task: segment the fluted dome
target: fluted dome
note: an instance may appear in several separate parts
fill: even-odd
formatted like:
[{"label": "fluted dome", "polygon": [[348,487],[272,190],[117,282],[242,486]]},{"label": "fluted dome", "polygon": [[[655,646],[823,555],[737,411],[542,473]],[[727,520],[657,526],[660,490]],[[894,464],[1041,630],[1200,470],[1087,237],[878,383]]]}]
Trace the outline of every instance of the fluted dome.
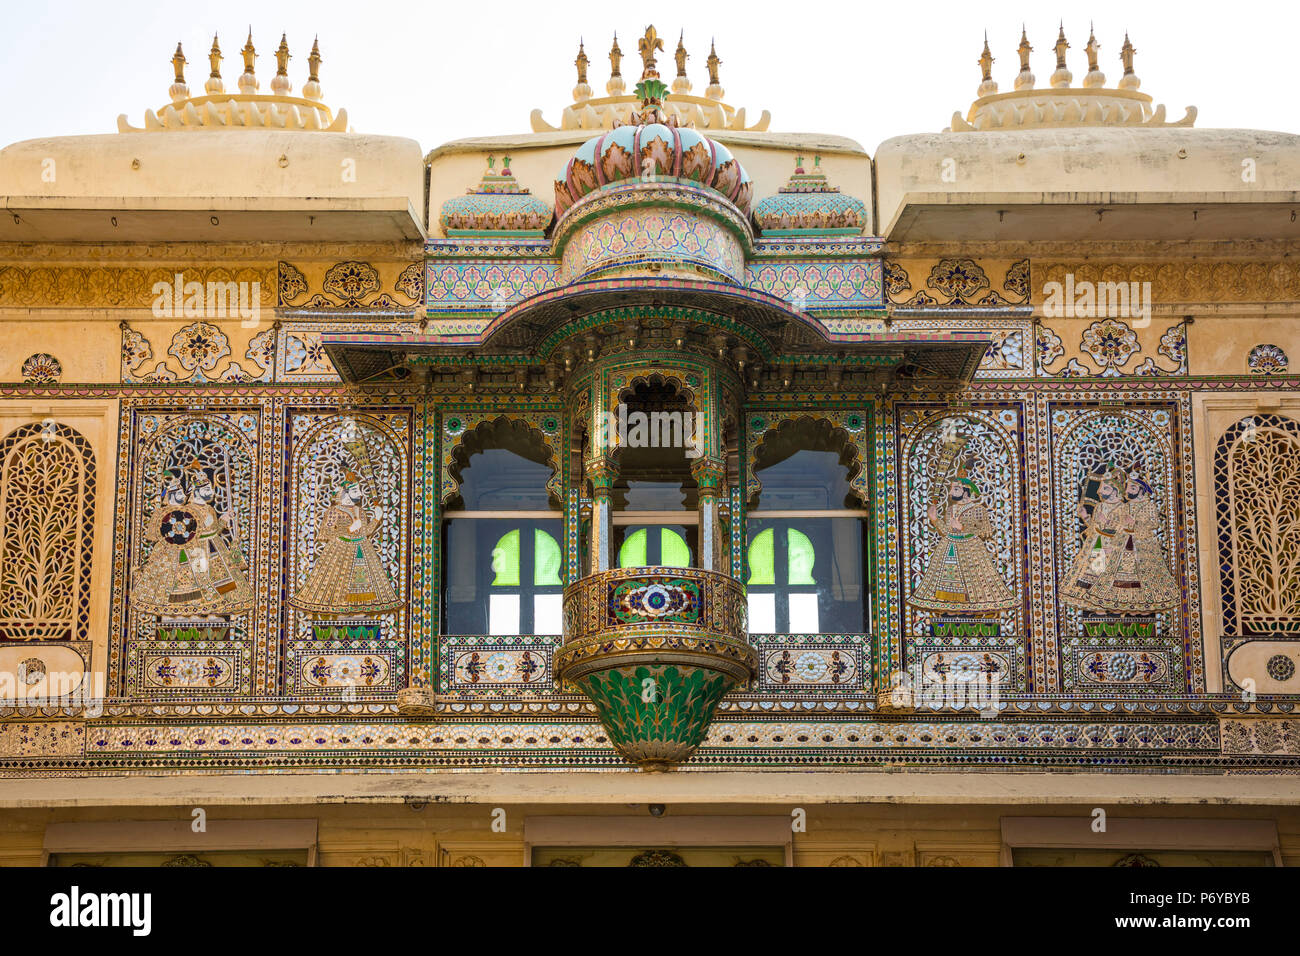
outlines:
[{"label": "fluted dome", "polygon": [[524,235],[541,235],[551,219],[551,208],[544,200],[532,195],[528,189],[520,187],[510,167],[510,156],[503,156],[501,170],[495,168],[495,156],[488,156],[488,167],[476,189],[469,189],[466,195],[447,200],[441,207],[440,223],[447,237],[502,232]]},{"label": "fluted dome", "polygon": [[796,167],[787,184],[775,195],[762,198],[755,204],[753,220],[763,235],[774,236],[811,233],[830,234],[859,234],[866,224],[867,213],[865,203],[858,198],[845,194],[830,184],[820,165],[820,156],[815,156],[812,172],[806,171],[802,165],[804,156],[796,158]]},{"label": "fluted dome", "polygon": [[655,176],[681,180],[710,188],[722,194],[747,216],[752,198],[752,185],[749,175],[726,147],[694,129],[651,123],[618,127],[584,142],[567,164],[562,177],[556,181],[556,215],[561,216],[577,200],[608,185]]}]

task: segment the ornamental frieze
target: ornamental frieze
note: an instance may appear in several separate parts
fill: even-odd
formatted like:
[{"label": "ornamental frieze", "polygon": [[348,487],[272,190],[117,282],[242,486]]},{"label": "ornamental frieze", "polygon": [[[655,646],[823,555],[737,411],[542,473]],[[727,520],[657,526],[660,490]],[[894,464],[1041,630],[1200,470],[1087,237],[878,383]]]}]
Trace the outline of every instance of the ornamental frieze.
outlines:
[{"label": "ornamental frieze", "polygon": [[1290,259],[1225,259],[1207,256],[1203,258],[1156,260],[1088,260],[1084,261],[1034,260],[1031,299],[1035,305],[1042,305],[1053,292],[1052,283],[1066,284],[1068,275],[1073,286],[1083,288],[1083,283],[1150,283],[1150,300],[1156,306],[1183,303],[1277,302],[1293,301],[1300,296],[1300,264]]},{"label": "ornamental frieze", "polygon": [[283,308],[321,310],[409,310],[422,304],[424,297],[423,264],[418,262],[381,262],[377,264],[359,260],[345,260],[327,266],[317,263],[299,265],[285,261],[279,262],[277,272],[277,304]]},{"label": "ornamental frieze", "polygon": [[83,308],[138,308],[171,310],[178,307],[183,310],[183,302],[173,304],[170,294],[164,302],[160,297],[162,287],[173,288],[179,282],[182,288],[196,282],[206,288],[234,284],[238,288],[257,289],[254,300],[260,307],[272,308],[275,304],[275,270],[268,267],[252,266],[237,267],[196,265],[192,262],[177,261],[171,264],[146,267],[122,267],[75,265],[59,266],[0,265],[0,307]]},{"label": "ornamental frieze", "polygon": [[1028,304],[1031,292],[1030,263],[1028,259],[1001,259],[979,260],[961,257],[945,257],[936,259],[890,258],[884,263],[884,282],[886,294],[891,305],[910,308],[933,308],[1008,307]]}]

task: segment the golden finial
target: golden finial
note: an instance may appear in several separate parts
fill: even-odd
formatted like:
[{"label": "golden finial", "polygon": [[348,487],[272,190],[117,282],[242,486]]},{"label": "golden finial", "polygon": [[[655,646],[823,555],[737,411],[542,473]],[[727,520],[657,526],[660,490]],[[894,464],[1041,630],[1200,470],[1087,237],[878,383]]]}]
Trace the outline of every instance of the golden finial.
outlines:
[{"label": "golden finial", "polygon": [[585,53],[583,42],[580,37],[580,48],[577,57],[574,62],[577,69],[578,81],[578,85],[587,84],[587,73],[589,60]]},{"label": "golden finial", "polygon": [[[619,96],[624,94],[626,86],[621,73],[621,60],[623,55],[618,43],[617,35],[615,31],[613,43],[609,55],[611,66],[611,74],[606,86],[607,93],[611,96]],[[575,89],[575,100],[580,100],[585,98],[577,94]]]},{"label": "golden finial", "polygon": [[720,85],[718,69],[722,62],[716,53],[714,41],[712,38],[711,43],[710,54],[706,62],[709,74],[711,85]]},{"label": "golden finial", "polygon": [[1055,46],[1057,62],[1056,68],[1050,79],[1051,87],[1059,89],[1070,88],[1073,76],[1066,66],[1066,52],[1070,46],[1066,40],[1062,21],[1059,34]]},{"label": "golden finial", "polygon": [[1134,59],[1135,49],[1132,44],[1126,31],[1123,47],[1121,48],[1120,57],[1124,67],[1124,75],[1129,76],[1134,74]]},{"label": "golden finial", "polygon": [[998,84],[992,78],[992,66],[995,60],[991,53],[988,42],[987,31],[985,31],[983,51],[978,61],[981,68],[982,78],[977,90],[978,97],[984,97],[998,93]]},{"label": "golden finial", "polygon": [[1134,55],[1136,51],[1132,45],[1126,31],[1124,43],[1121,49],[1120,58],[1124,67],[1124,73],[1117,85],[1119,89],[1133,91],[1138,89],[1142,83],[1134,71]]},{"label": "golden finial", "polygon": [[277,75],[287,77],[288,73],[288,62],[290,58],[290,52],[287,43],[287,35],[282,33],[282,40],[276,52],[277,66]]},{"label": "golden finial", "polygon": [[1090,34],[1086,48],[1088,63],[1088,72],[1085,76],[1083,84],[1085,88],[1095,89],[1104,86],[1106,76],[1099,70],[1098,59],[1100,45],[1096,40],[1092,23],[1090,23]]},{"label": "golden finial", "polygon": [[187,61],[184,56],[181,43],[178,43],[172,62],[174,69],[174,80],[169,89],[169,95],[173,101],[178,103],[189,97],[189,90],[184,77],[184,67]]},{"label": "golden finial", "polygon": [[205,85],[205,90],[209,95],[221,94],[224,90],[224,86],[220,72],[220,68],[223,58],[219,46],[217,34],[215,34],[209,55],[210,67],[210,75]]},{"label": "golden finial", "polygon": [[651,25],[646,28],[644,37],[638,41],[638,47],[643,63],[642,79],[658,78],[655,54],[656,50],[664,50],[663,40],[658,35],[655,27]]},{"label": "golden finial", "polygon": [[187,62],[182,49],[182,45],[179,41],[172,62],[175,74],[175,83],[180,84],[185,84],[184,71],[184,67]]},{"label": "golden finial", "polygon": [[288,76],[288,62],[291,58],[286,35],[282,34],[281,42],[276,52],[277,68],[277,74],[272,78],[270,86],[273,94],[285,96],[291,92],[291,83]]},{"label": "golden finial", "polygon": [[253,43],[250,25],[248,38],[242,50],[244,65],[244,73],[238,78],[238,86],[242,94],[249,95],[256,93],[259,84],[254,72],[257,55]]},{"label": "golden finial", "polygon": [[618,43],[616,31],[613,40],[613,45],[610,51],[609,56],[611,63],[611,76],[621,76],[621,60],[623,55]]},{"label": "golden finial", "polygon": [[678,77],[686,77],[686,62],[688,55],[684,45],[684,29],[679,37],[679,43],[675,52],[675,58]]},{"label": "golden finial", "polygon": [[302,96],[307,99],[320,101],[322,92],[319,80],[319,65],[323,60],[319,53],[318,37],[314,37],[312,49],[308,58],[309,68],[309,78],[302,88]]},{"label": "golden finial", "polygon": [[1020,71],[1014,81],[1014,90],[1032,90],[1036,79],[1030,69],[1030,54],[1033,49],[1027,38],[1027,32],[1022,22],[1022,35],[1018,50],[1020,62]]}]

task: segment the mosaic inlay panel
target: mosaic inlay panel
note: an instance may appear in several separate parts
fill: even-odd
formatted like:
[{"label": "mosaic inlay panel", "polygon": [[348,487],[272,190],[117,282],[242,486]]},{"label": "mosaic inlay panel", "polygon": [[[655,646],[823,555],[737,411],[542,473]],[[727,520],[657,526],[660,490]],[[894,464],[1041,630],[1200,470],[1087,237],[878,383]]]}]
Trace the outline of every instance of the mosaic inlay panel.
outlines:
[{"label": "mosaic inlay panel", "polygon": [[221,697],[250,694],[252,670],[247,641],[132,641],[127,644],[127,662],[130,673],[140,681],[136,692],[159,696],[202,697]]},{"label": "mosaic inlay panel", "polygon": [[406,647],[404,641],[328,640],[296,640],[288,643],[285,658],[285,680],[287,692],[295,695],[358,698],[392,694],[408,685],[406,667]]},{"label": "mosaic inlay panel", "polygon": [[552,666],[553,652],[562,639],[558,636],[521,635],[517,636],[461,636],[445,638],[441,644],[438,689],[440,693],[464,694],[478,696],[551,695],[556,692]]},{"label": "mosaic inlay panel", "polygon": [[644,208],[605,216],[583,224],[571,232],[564,248],[560,269],[566,281],[572,282],[609,268],[642,265],[648,263],[687,263],[715,272],[732,281],[738,281],[744,272],[745,256],[739,240],[731,230],[712,220],[683,214],[665,206]]},{"label": "mosaic inlay panel", "polygon": [[1068,692],[1093,694],[1110,691],[1176,694],[1184,685],[1182,643],[1176,639],[1158,637],[1143,639],[1129,637],[1097,638],[1070,636],[1063,643],[1064,673],[1064,689]]},{"label": "mosaic inlay panel", "polygon": [[[899,456],[906,517],[902,537],[904,635],[911,642],[930,636],[937,613],[961,616],[971,613],[995,615],[1001,638],[1016,638],[1023,647],[1029,632],[1025,602],[1027,572],[1024,543],[1025,495],[1023,484],[1023,407],[1016,402],[998,406],[957,409],[920,405],[900,405],[897,411],[897,428],[904,437]],[[955,585],[944,585],[938,591],[926,582],[937,579],[931,568],[948,567],[965,583],[961,596],[944,597]],[[958,490],[965,496],[959,503],[951,499]],[[926,595],[924,604],[912,604]]]},{"label": "mosaic inlay panel", "polygon": [[759,676],[754,689],[759,693],[796,693],[816,695],[862,695],[866,673],[865,649],[868,639],[863,635],[773,635],[750,635],[750,641],[759,649]]}]

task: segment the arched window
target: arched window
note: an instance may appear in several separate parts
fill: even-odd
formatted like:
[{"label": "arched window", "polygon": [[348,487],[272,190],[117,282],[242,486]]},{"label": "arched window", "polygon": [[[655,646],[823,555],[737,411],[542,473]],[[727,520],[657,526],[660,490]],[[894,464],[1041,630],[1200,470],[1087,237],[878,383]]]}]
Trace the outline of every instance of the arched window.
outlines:
[{"label": "arched window", "polygon": [[446,505],[442,552],[443,608],[442,633],[450,635],[470,634],[499,635],[562,633],[562,523],[558,503],[550,499],[546,484],[553,474],[550,449],[540,434],[522,424],[500,420],[482,425],[462,438],[453,456],[452,476],[458,483],[457,492]]},{"label": "arched window", "polygon": [[518,526],[500,536],[491,552],[492,579],[488,599],[488,633],[493,635],[526,633],[557,634],[561,632],[561,549],[555,537],[548,531],[534,525],[528,531]]},{"label": "arched window", "polygon": [[808,535],[794,527],[784,527],[784,535],[778,535],[775,527],[766,527],[751,538],[748,552],[749,572],[747,587],[751,595],[751,614],[756,613],[765,619],[759,623],[772,623],[767,631],[774,631],[777,618],[787,622],[789,631],[817,633],[819,629],[818,592],[812,572],[816,564],[816,548]]},{"label": "arched window", "polygon": [[89,639],[90,582],[95,504],[95,463],[90,446],[77,431],[51,421],[19,427],[0,443],[0,639],[20,640]]},{"label": "arched window", "polygon": [[612,505],[613,542],[619,567],[690,567],[696,562],[698,534],[698,490],[691,468],[695,418],[687,397],[675,389],[672,384],[657,380],[638,383],[623,395],[626,426],[617,458],[618,477],[613,486]]},{"label": "arched window", "polygon": [[747,514],[747,584],[750,633],[866,633],[868,612],[866,511],[850,488],[851,455],[829,422],[801,419],[787,423],[763,441],[757,452],[755,475],[762,485],[756,506]]},{"label": "arched window", "polygon": [[691,567],[692,552],[685,538],[680,532],[669,527],[659,526],[654,528],[640,527],[624,537],[619,552],[618,567],[623,568],[645,566],[680,567]]}]

